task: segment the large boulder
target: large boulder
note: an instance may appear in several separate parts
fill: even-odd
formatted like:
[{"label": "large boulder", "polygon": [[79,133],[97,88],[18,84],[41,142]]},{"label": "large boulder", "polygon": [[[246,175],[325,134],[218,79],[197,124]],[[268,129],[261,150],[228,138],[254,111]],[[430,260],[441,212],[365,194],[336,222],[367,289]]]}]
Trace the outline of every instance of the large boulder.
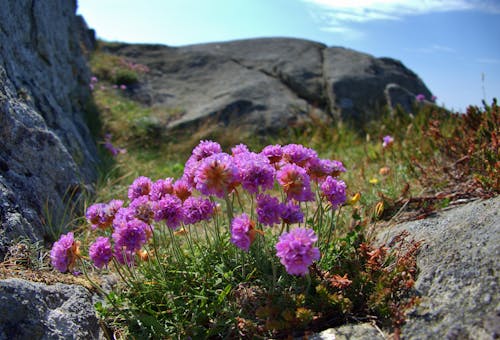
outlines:
[{"label": "large boulder", "polygon": [[419,274],[414,287],[421,298],[421,303],[409,312],[407,322],[402,328],[402,339],[499,339],[500,333],[500,196],[486,201],[477,201],[451,210],[438,213],[437,216],[422,220],[409,222],[397,225],[379,235],[380,240],[388,240],[406,229],[414,239],[423,241],[423,246],[417,257],[417,263]]},{"label": "large boulder", "polygon": [[[283,38],[263,38],[186,46],[177,48],[159,45],[145,45],[114,43],[105,45],[105,51],[127,58],[136,63],[145,64],[151,70],[141,78],[141,84],[131,89],[132,97],[144,104],[167,109],[180,109],[182,113],[166,118],[168,129],[206,123],[208,118],[224,127],[229,126],[252,132],[265,132],[279,130],[311,120],[311,116],[322,119],[331,118],[351,122],[360,127],[367,121],[376,118],[382,111],[385,104],[400,105],[409,110],[417,94],[423,94],[429,99],[432,95],[420,78],[400,62],[389,58],[376,58],[370,55],[339,47],[328,47],[322,44],[306,40]],[[387,89],[398,87],[397,95]]]},{"label": "large boulder", "polygon": [[83,51],[92,49],[92,35],[82,18],[75,15],[76,1],[59,0],[53,1],[5,1],[0,8],[0,235],[0,260],[11,240],[20,237],[27,237],[35,241],[54,238],[54,234],[65,230],[62,219],[88,184],[96,180],[96,148],[87,126],[87,118],[84,113],[90,96],[89,84],[90,74]]},{"label": "large boulder", "polygon": [[57,283],[53,285],[32,282],[20,279],[6,279],[0,281],[0,332],[0,340],[15,339],[96,339],[103,338],[100,331],[100,326],[94,309],[92,296],[87,289],[81,286]]},{"label": "large boulder", "polygon": [[[500,213],[500,196],[492,199],[478,201],[438,213],[434,216],[426,219],[397,224],[383,230],[377,236],[378,242],[385,243],[404,232],[408,232],[408,238],[422,241],[422,247],[417,256],[417,267],[419,272],[415,285],[415,292],[421,299],[420,303],[408,311],[407,319],[401,330],[401,339],[442,339],[487,340],[500,338]],[[310,338],[318,340],[349,339],[366,340],[391,338],[387,330],[381,330],[370,324],[364,323],[343,326],[326,330]]]}]

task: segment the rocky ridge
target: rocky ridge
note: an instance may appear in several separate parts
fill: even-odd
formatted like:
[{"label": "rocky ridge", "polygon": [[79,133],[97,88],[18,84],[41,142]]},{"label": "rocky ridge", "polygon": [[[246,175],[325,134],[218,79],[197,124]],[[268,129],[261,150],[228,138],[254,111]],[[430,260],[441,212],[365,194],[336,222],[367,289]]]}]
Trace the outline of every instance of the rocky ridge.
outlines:
[{"label": "rocky ridge", "polygon": [[366,122],[379,116],[385,104],[400,105],[407,110],[411,110],[416,94],[423,94],[430,99],[432,94],[419,77],[400,62],[389,58],[376,58],[370,55],[341,47],[328,47],[319,43],[300,39],[280,38],[263,38],[177,47],[115,43],[104,44],[103,51],[124,57],[132,62],[146,65],[150,71],[143,76],[139,84],[129,89],[130,97],[148,106],[181,110],[181,114],[163,117],[167,130],[201,125],[210,119],[221,128],[237,128],[251,132],[266,133],[298,125],[311,120],[311,115],[321,119],[332,118],[345,121],[360,127]]}]

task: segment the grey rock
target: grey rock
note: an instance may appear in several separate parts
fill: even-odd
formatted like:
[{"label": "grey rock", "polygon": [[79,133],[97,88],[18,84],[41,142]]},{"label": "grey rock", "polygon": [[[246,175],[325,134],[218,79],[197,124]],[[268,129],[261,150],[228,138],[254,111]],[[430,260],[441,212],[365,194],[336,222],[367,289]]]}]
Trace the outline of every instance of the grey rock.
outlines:
[{"label": "grey rock", "polygon": [[96,316],[92,301],[92,295],[82,286],[62,284],[48,285],[17,279],[0,280],[0,331],[0,339],[97,339],[101,338],[99,322]]},{"label": "grey rock", "polygon": [[387,338],[385,334],[379,329],[369,323],[362,323],[360,324],[352,324],[346,325],[339,327],[326,330],[308,337],[309,340],[377,340],[383,340]]},{"label": "grey rock", "polygon": [[[62,231],[67,231],[61,219],[65,210],[76,204],[79,196],[96,178],[96,148],[87,126],[85,106],[90,98],[89,82],[90,74],[81,46],[92,47],[91,33],[86,27],[82,18],[76,16],[76,1],[39,1],[22,0],[3,2],[0,8],[0,226],[0,260],[9,242],[18,237],[27,237],[36,241],[44,239],[49,240],[53,231],[43,227],[42,219],[51,219],[54,227],[60,227]],[[80,45],[80,39],[84,36],[88,37]]]},{"label": "grey rock", "polygon": [[435,217],[394,226],[379,235],[379,240],[389,240],[403,230],[407,230],[412,238],[425,241],[417,258],[419,273],[415,286],[416,291],[421,297],[421,303],[409,312],[407,322],[402,329],[402,338],[407,339],[494,339],[500,338],[500,214],[500,196],[486,201],[478,201],[447,211],[441,212]]},{"label": "grey rock", "polygon": [[[363,122],[375,119],[380,113],[384,105],[389,104],[393,107],[399,104],[410,113],[417,94],[423,94],[427,98],[431,98],[432,95],[420,78],[413,72],[405,67],[401,62],[390,58],[378,58],[349,49],[338,47],[333,47],[324,50],[324,75],[329,101],[332,106],[331,111],[340,119],[354,122],[356,126],[362,126]],[[396,93],[390,89],[400,89]],[[388,104],[387,93],[391,101]]]},{"label": "grey rock", "polygon": [[[148,66],[151,71],[143,76],[139,85],[130,90],[132,98],[144,104],[167,109],[181,109],[183,113],[165,118],[166,129],[202,125],[210,119],[221,128],[234,127],[253,133],[274,131],[312,121],[313,117],[325,121],[332,118],[353,122],[360,127],[368,120],[376,118],[382,111],[382,107],[389,102],[394,106],[399,104],[408,110],[415,99],[415,95],[421,93],[429,97],[431,93],[417,75],[395,60],[387,58],[378,58],[355,51],[337,47],[327,47],[322,44],[306,40],[282,38],[264,38],[186,46],[177,48],[159,45],[108,44],[103,50]],[[403,89],[395,95],[385,89],[391,83]]]}]

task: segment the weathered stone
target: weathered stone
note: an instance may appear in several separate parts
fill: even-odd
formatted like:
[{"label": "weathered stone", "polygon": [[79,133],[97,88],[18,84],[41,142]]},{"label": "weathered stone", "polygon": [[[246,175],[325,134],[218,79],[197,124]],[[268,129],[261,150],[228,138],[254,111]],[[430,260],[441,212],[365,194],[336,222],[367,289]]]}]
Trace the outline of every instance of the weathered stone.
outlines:
[{"label": "weathered stone", "polygon": [[338,47],[334,47],[324,50],[324,77],[328,88],[326,93],[329,97],[329,102],[333,105],[332,110],[333,114],[344,120],[352,121],[360,127],[364,122],[375,119],[387,103],[385,92],[388,84],[394,84],[405,91],[399,91],[398,96],[392,96],[392,106],[399,104],[409,112],[417,94],[423,94],[430,99],[432,95],[425,85],[415,73],[403,66],[401,62],[388,58],[378,58],[349,49]]},{"label": "weathered stone", "polygon": [[309,340],[382,340],[386,339],[386,334],[382,333],[382,331],[369,323],[363,323],[361,324],[350,324],[335,328],[329,329],[317,334],[308,337]]},{"label": "weathered stone", "polygon": [[380,234],[379,239],[388,240],[406,229],[415,240],[423,240],[423,246],[417,257],[419,273],[415,286],[416,291],[421,297],[421,303],[409,313],[407,322],[402,329],[402,339],[496,339],[500,337],[500,260],[500,196],[486,201],[477,201],[451,210],[438,213],[436,217],[397,225]]},{"label": "weathered stone", "polygon": [[[139,85],[131,90],[132,98],[145,104],[167,109],[182,109],[182,114],[167,118],[167,129],[206,123],[209,117],[223,128],[232,127],[252,132],[269,132],[311,121],[311,115],[324,120],[330,117],[350,121],[361,127],[367,120],[377,118],[389,97],[392,105],[400,104],[408,110],[418,93],[431,97],[430,92],[419,78],[399,62],[388,58],[377,58],[351,50],[335,47],[329,48],[322,44],[299,39],[267,38],[195,45],[176,48],[159,45],[108,44],[104,50],[130,59],[135,62],[147,65],[151,71],[144,75]],[[387,96],[386,86],[393,83],[403,89],[394,95]]]},{"label": "weathered stone", "polygon": [[21,279],[0,280],[0,331],[0,339],[100,339],[100,326],[93,307],[92,296],[86,289],[80,286],[62,284],[48,285],[26,281]]},{"label": "weathered stone", "polygon": [[62,217],[87,184],[96,179],[96,148],[88,130],[83,112],[90,95],[88,84],[90,73],[80,47],[80,38],[87,34],[87,43],[91,49],[91,38],[83,20],[75,15],[77,1],[39,1],[22,0],[4,2],[0,8],[0,223],[0,260],[9,242],[18,237],[29,237],[35,241],[50,237],[51,230],[43,227],[42,219],[51,219],[54,227],[64,229]]}]

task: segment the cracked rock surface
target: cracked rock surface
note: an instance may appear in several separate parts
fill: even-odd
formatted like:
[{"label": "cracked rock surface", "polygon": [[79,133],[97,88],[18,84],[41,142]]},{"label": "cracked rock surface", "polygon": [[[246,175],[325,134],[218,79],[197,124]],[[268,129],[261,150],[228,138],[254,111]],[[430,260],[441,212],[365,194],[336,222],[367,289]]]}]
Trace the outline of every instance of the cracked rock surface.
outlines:
[{"label": "cracked rock surface", "polygon": [[19,279],[0,280],[0,328],[0,340],[15,339],[96,339],[103,338],[100,334],[100,326],[93,305],[92,295],[83,286],[57,283],[53,285],[47,285]]},{"label": "cracked rock surface", "polygon": [[62,225],[61,220],[69,201],[83,191],[86,186],[97,178],[97,154],[95,144],[90,134],[84,114],[85,106],[90,94],[88,85],[90,74],[83,51],[85,44],[91,44],[89,30],[81,17],[76,16],[76,1],[39,1],[21,0],[1,2],[0,10],[0,261],[11,241],[22,236],[34,241],[50,240],[47,224]]},{"label": "cracked rock surface", "polygon": [[389,240],[405,229],[413,239],[424,241],[417,258],[417,264],[419,271],[415,286],[417,293],[421,298],[421,303],[408,313],[407,323],[402,327],[402,339],[500,339],[500,196],[487,200],[481,200],[456,208],[438,213],[435,217],[404,223],[389,229],[379,235],[380,240]]},{"label": "cracked rock surface", "polygon": [[171,47],[160,45],[110,44],[105,46],[105,51],[122,56],[136,63],[147,65],[151,71],[143,76],[139,85],[130,90],[132,98],[144,104],[165,109],[180,109],[181,113],[165,118],[167,129],[197,125],[210,119],[221,127],[238,127],[252,132],[263,133],[293,126],[311,120],[311,114],[320,119],[334,118],[350,121],[359,126],[368,120],[376,118],[385,104],[400,105],[409,110],[416,94],[422,93],[430,99],[431,93],[419,77],[400,62],[389,58],[378,58],[352,50],[338,47],[328,47],[322,44],[305,40],[285,38],[264,38],[194,45],[182,47]]}]

